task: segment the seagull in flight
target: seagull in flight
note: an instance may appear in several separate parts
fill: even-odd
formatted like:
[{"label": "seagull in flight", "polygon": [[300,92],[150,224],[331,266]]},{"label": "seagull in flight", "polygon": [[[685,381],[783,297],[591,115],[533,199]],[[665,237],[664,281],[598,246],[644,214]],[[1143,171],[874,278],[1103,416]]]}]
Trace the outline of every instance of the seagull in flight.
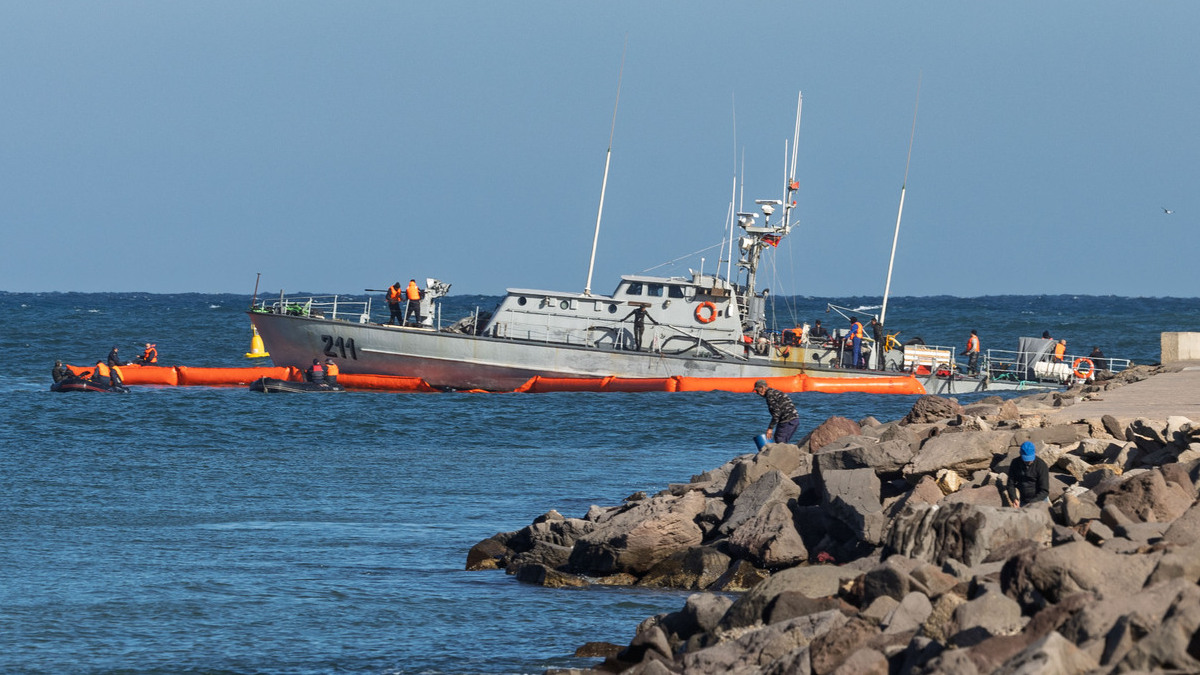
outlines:
[{"label": "seagull in flight", "polygon": [[1163,212],[1168,215],[1173,214],[1173,210],[1167,209],[1166,207],[1162,207]]}]

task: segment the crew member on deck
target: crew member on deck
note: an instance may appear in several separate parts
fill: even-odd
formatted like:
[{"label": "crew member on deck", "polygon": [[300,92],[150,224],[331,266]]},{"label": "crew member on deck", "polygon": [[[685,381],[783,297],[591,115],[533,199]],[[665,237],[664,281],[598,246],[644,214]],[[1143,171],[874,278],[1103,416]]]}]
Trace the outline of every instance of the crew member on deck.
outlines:
[{"label": "crew member on deck", "polygon": [[156,346],[154,343],[145,343],[145,348],[142,355],[137,359],[137,363],[144,365],[153,365],[157,363],[158,356]]},{"label": "crew member on deck", "polygon": [[884,359],[886,348],[886,340],[883,327],[876,317],[872,317],[870,324],[872,328],[872,335],[874,342],[872,349],[875,362],[875,368],[879,370],[884,370]]},{"label": "crew member on deck", "polygon": [[306,372],[306,380],[315,384],[321,384],[325,383],[325,369],[319,359],[313,359],[312,365]]},{"label": "crew member on deck", "polygon": [[331,358],[327,358],[325,362],[325,372],[324,374],[325,382],[331,385],[336,385],[339,372],[338,366],[336,364]]},{"label": "crew member on deck", "polygon": [[407,311],[407,318],[406,323],[410,321],[419,325],[421,320],[420,313],[420,306],[421,292],[414,278],[411,279],[405,291],[405,296],[408,300]]},{"label": "crew member on deck", "polygon": [[1104,355],[1099,346],[1094,346],[1088,358],[1093,361],[1094,368],[1098,371],[1103,371],[1108,370],[1108,363]]},{"label": "crew member on deck", "polygon": [[1060,339],[1054,348],[1053,355],[1054,362],[1061,362],[1064,360],[1066,348],[1066,339]]},{"label": "crew member on deck", "polygon": [[69,368],[68,368],[59,360],[56,361],[52,370],[52,376],[53,382],[57,383],[68,377],[72,374]]},{"label": "crew member on deck", "polygon": [[864,332],[862,325],[858,322],[856,317],[850,317],[850,331],[846,338],[850,343],[852,350],[852,368],[858,368],[862,367],[861,363],[862,359],[861,351]]},{"label": "crew member on deck", "polygon": [[642,339],[645,326],[645,321],[648,319],[653,323],[657,325],[659,323],[649,316],[645,306],[637,305],[632,312],[621,320],[624,321],[633,318],[633,327],[634,347],[635,351],[642,351]]},{"label": "crew member on deck", "polygon": [[820,320],[818,319],[814,321],[814,325],[809,332],[809,336],[810,340],[819,340],[823,341],[829,337],[827,330],[823,326]]},{"label": "crew member on deck", "polygon": [[401,304],[404,294],[401,284],[398,280],[388,289],[387,296],[387,302],[390,313],[388,324],[402,325],[404,321]]},{"label": "crew member on deck", "polygon": [[960,355],[964,355],[968,356],[968,374],[973,375],[978,375],[978,365],[980,350],[980,342],[975,329],[972,329],[966,346],[964,350]]}]

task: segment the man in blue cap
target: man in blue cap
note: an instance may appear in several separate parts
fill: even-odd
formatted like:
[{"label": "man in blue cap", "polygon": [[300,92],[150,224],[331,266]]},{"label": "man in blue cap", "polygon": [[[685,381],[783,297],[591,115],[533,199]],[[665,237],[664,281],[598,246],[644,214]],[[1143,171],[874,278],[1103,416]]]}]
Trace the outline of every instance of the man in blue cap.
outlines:
[{"label": "man in blue cap", "polygon": [[1048,467],[1044,461],[1036,456],[1036,448],[1034,442],[1026,441],[1021,444],[1019,457],[1013,460],[1010,466],[1007,487],[1009,498],[1014,507],[1026,506],[1034,503],[1048,501],[1049,487]]}]

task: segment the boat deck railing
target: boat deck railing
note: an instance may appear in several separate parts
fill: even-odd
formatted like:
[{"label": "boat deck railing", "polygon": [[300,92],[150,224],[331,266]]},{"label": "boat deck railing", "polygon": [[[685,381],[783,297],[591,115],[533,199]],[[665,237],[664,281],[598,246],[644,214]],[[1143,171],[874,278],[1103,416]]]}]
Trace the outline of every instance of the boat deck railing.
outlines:
[{"label": "boat deck railing", "polygon": [[[1026,380],[1051,381],[1064,383],[1073,378],[1080,379],[1087,379],[1102,371],[1120,372],[1128,368],[1132,363],[1129,359],[1113,358],[1093,358],[1086,356],[1066,354],[1060,362],[1049,355],[1011,350],[988,350],[981,360],[980,368],[993,380]],[[1033,378],[1029,377],[1031,364]]]},{"label": "boat deck railing", "polygon": [[267,313],[321,318],[356,322],[364,324],[369,322],[371,311],[371,299],[360,300],[352,296],[326,295],[286,296],[281,293],[278,299],[270,302],[264,299],[252,310]]}]

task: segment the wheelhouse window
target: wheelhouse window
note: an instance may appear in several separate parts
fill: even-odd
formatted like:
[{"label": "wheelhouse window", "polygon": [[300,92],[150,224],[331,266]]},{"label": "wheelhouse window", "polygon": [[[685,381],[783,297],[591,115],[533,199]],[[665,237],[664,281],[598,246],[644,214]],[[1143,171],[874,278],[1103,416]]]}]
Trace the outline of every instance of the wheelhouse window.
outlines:
[{"label": "wheelhouse window", "polygon": [[664,293],[664,286],[661,284],[647,284],[647,295],[654,297],[662,297]]},{"label": "wheelhouse window", "polygon": [[625,292],[626,295],[635,296],[641,296],[643,293],[643,284],[639,282],[632,282],[627,285]]},{"label": "wheelhouse window", "polygon": [[685,297],[683,288],[679,286],[673,285],[668,285],[667,288],[668,297],[673,298],[677,298],[681,299]]}]

